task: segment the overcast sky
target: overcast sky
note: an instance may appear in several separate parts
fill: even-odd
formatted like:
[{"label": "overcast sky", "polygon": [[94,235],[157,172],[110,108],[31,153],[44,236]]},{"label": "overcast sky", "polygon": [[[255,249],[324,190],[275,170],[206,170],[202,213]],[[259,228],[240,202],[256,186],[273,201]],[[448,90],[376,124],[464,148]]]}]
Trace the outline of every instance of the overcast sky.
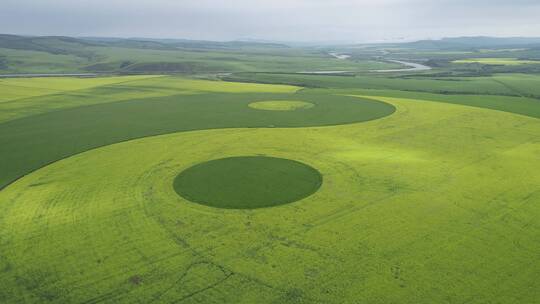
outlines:
[{"label": "overcast sky", "polygon": [[368,42],[405,39],[409,40],[440,37],[485,35],[496,36],[540,36],[540,0],[227,0],[29,0],[0,0],[0,33],[40,35],[181,38],[214,40],[257,39],[288,41],[317,41]]}]

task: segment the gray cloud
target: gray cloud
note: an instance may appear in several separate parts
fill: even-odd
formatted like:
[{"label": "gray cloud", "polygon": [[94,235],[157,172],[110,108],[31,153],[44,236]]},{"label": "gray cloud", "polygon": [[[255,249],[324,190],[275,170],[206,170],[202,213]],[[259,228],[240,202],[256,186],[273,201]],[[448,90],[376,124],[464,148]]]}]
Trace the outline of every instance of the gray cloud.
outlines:
[{"label": "gray cloud", "polygon": [[540,1],[536,0],[437,0],[335,0],[331,1],[319,0],[231,0],[227,1],[209,0],[58,0],[3,0],[0,11],[0,32],[20,34],[84,36],[159,37],[227,40],[243,38],[308,41],[376,41],[400,38],[413,39],[466,35],[519,36],[540,36]]}]

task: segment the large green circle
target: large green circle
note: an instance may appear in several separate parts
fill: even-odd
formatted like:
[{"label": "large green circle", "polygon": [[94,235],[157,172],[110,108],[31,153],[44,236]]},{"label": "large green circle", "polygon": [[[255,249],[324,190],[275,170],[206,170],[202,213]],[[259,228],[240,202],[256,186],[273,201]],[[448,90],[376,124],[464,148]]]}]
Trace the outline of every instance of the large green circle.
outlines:
[{"label": "large green circle", "polygon": [[322,184],[322,176],[319,171],[307,165],[297,161],[279,158],[262,156],[243,156],[219,159],[197,164],[181,172],[175,179],[173,185],[176,192],[187,200],[212,207],[232,209],[252,209],[270,207],[295,202],[312,194],[318,190]]}]

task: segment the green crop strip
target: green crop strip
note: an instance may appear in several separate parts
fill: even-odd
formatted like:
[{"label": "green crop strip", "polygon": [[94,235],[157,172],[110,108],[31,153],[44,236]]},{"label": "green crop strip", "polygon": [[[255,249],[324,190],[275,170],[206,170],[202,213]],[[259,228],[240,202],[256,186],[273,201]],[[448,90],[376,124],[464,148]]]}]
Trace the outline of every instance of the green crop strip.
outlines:
[{"label": "green crop strip", "polygon": [[0,158],[5,162],[0,173],[0,187],[4,187],[18,178],[45,165],[66,157],[101,146],[137,138],[175,132],[222,128],[247,127],[299,127],[322,126],[360,122],[376,119],[392,114],[396,108],[383,102],[344,96],[313,94],[306,91],[294,95],[294,98],[315,104],[316,106],[300,111],[262,111],[248,107],[251,102],[262,100],[290,100],[290,94],[241,93],[216,94],[178,95],[90,106],[52,112],[11,121],[0,124]]},{"label": "green crop strip", "polygon": [[[7,181],[26,174],[0,191],[0,303],[357,303],[534,303],[538,297],[538,227],[540,192],[540,125],[533,99],[520,97],[440,94],[354,87],[335,89],[303,89],[287,86],[250,85],[186,81],[173,77],[162,77],[106,85],[64,93],[10,100],[0,105],[1,176]],[[504,75],[481,81],[516,93],[534,92],[537,79]],[[315,106],[289,111],[268,111],[250,108],[250,104],[267,101],[280,103],[298,100]],[[174,183],[184,174],[210,164],[201,174],[181,185]],[[221,160],[265,159],[261,164],[215,162]],[[311,167],[298,170],[288,171],[300,163]]]},{"label": "green crop strip", "polygon": [[[373,303],[465,302],[472,297],[481,302],[534,303],[539,268],[533,264],[540,249],[536,222],[540,214],[538,185],[540,181],[538,164],[540,120],[502,112],[434,102],[378,97],[398,109],[393,115],[364,123],[304,128],[240,128],[183,132],[145,138],[94,149],[54,163],[28,175],[0,191],[0,294],[3,302],[56,303],[105,302],[285,303],[289,302],[328,303],[358,302]],[[246,209],[211,208],[191,202],[176,193],[172,183],[178,174],[209,160],[248,155],[265,155],[298,161],[317,169],[325,180],[315,193],[297,202],[272,208]]]}]

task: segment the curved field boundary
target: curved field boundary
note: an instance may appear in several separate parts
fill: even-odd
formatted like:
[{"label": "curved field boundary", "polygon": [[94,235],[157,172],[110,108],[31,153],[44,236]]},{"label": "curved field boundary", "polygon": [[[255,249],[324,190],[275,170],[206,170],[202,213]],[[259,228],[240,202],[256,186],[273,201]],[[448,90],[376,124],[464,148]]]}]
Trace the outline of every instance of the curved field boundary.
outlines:
[{"label": "curved field boundary", "polygon": [[[537,271],[529,266],[538,248],[534,226],[525,225],[534,221],[540,211],[537,207],[539,172],[531,161],[536,154],[540,124],[539,120],[493,111],[437,103],[394,100],[398,111],[393,115],[370,123],[319,128],[271,129],[233,129],[185,132],[137,140],[90,151],[56,163],[29,176],[0,192],[2,237],[0,262],[6,271],[0,278],[7,303],[23,298],[27,302],[93,302],[172,302],[202,290],[198,302],[238,302],[238,296],[252,295],[255,302],[285,302],[291,282],[305,282],[305,266],[326,273],[299,287],[303,301],[337,303],[350,300],[370,303],[375,297],[391,303],[388,290],[409,291],[402,298],[414,302],[420,288],[429,287],[423,297],[439,303],[449,299],[463,303],[468,297],[447,289],[464,290],[473,286],[475,296],[485,302],[495,301],[501,296],[494,291],[502,282],[494,273],[523,275],[505,277],[504,284],[518,282],[503,292],[521,303],[532,303],[535,297],[526,291],[535,281]],[[302,202],[257,211],[217,210],[194,204],[185,204],[171,186],[172,179],[185,168],[212,158],[248,154],[274,156],[299,160],[320,170],[327,181],[319,191]],[[367,296],[363,284],[355,286],[358,293],[350,294],[351,286],[342,282],[356,282],[359,272],[371,280],[387,280],[386,285]],[[394,282],[404,264],[408,270],[404,288]],[[318,287],[331,283],[337,290],[330,295]],[[401,258],[398,264],[388,260],[388,251]],[[418,261],[430,261],[430,267],[414,267]],[[477,276],[466,276],[474,266],[480,271]],[[367,242],[373,245],[373,250],[358,250]],[[265,255],[245,254],[250,247]],[[521,235],[518,251],[513,235]],[[439,277],[441,268],[455,269]],[[388,266],[384,272],[372,265]],[[231,281],[223,285],[214,285],[226,279]]]},{"label": "curved field boundary", "polygon": [[3,94],[0,98],[0,123],[40,114],[72,108],[123,101],[128,101],[177,95],[182,94],[186,95],[216,93],[294,93],[302,88],[296,86],[235,83],[185,78],[180,77],[150,76],[143,78],[132,76],[122,76],[122,77],[79,79],[75,83],[74,79],[65,78],[61,79],[54,78],[48,79],[35,78],[31,79],[11,79],[4,81],[0,80],[0,90]]},{"label": "curved field boundary", "polygon": [[520,115],[535,118],[540,118],[540,101],[534,99],[502,96],[470,95],[448,95],[427,93],[392,91],[380,90],[358,90],[350,93],[344,92],[342,94],[348,96],[354,96],[378,100],[381,98],[391,98],[406,99],[412,101],[423,101],[443,103],[458,105],[497,111]]},{"label": "curved field boundary", "polygon": [[0,176],[0,190],[21,177],[46,165],[67,157],[102,146],[138,138],[177,132],[210,129],[232,128],[299,127],[326,126],[362,122],[380,118],[394,113],[395,107],[384,102],[344,96],[314,94],[305,91],[294,95],[295,99],[315,103],[315,107],[301,111],[261,111],[248,107],[249,102],[268,100],[290,100],[291,94],[205,94],[188,96],[180,95],[75,108],[28,117],[0,124],[0,158],[4,162]]}]

